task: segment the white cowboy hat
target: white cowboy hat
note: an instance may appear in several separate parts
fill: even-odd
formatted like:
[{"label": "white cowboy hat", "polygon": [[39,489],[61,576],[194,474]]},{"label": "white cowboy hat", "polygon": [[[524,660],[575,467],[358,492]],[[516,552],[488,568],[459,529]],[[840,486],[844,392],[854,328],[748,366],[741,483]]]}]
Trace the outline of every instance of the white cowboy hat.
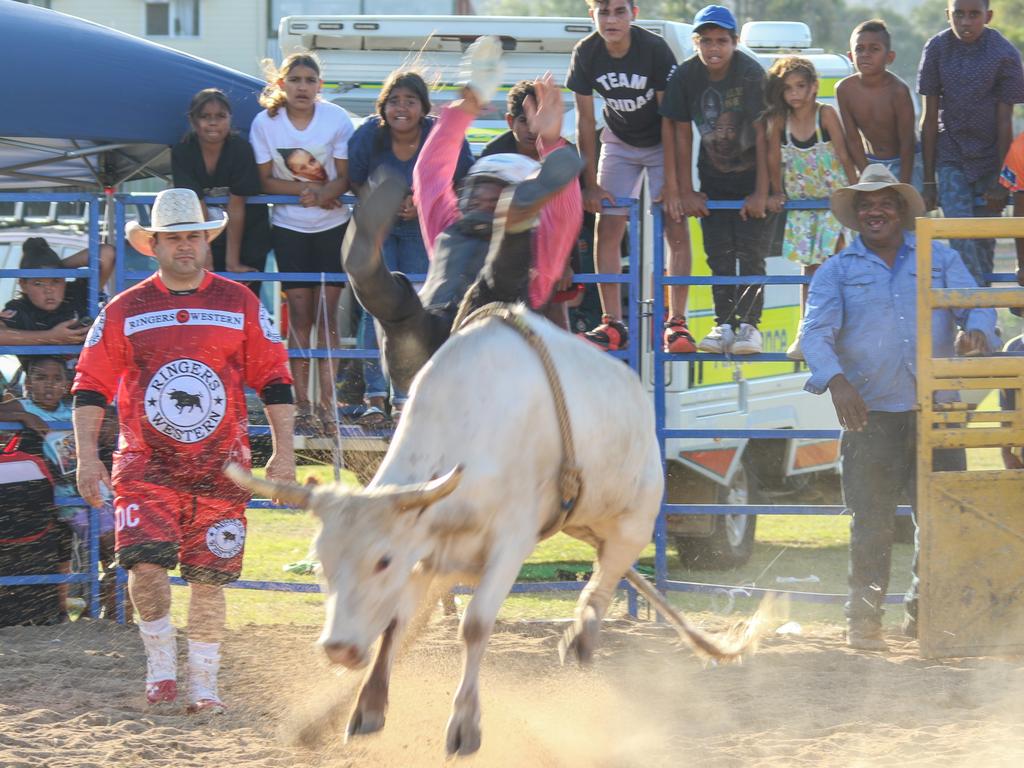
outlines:
[{"label": "white cowboy hat", "polygon": [[903,228],[913,230],[915,218],[927,215],[922,197],[913,186],[899,181],[884,164],[874,163],[866,166],[857,183],[837,190],[830,196],[830,205],[832,213],[840,223],[851,230],[858,231],[860,225],[854,207],[856,192],[871,192],[891,188],[901,196],[906,204],[902,220]]},{"label": "white cowboy hat", "polygon": [[[221,212],[219,217],[210,221],[205,221],[201,204],[195,192],[189,189],[173,188],[158,192],[151,211],[151,224],[147,228],[135,221],[128,223],[125,228],[125,237],[137,251],[153,258],[152,235],[157,232],[206,231],[207,243],[216,238],[226,227],[228,218],[226,213]],[[210,212],[217,212],[215,208]]]}]

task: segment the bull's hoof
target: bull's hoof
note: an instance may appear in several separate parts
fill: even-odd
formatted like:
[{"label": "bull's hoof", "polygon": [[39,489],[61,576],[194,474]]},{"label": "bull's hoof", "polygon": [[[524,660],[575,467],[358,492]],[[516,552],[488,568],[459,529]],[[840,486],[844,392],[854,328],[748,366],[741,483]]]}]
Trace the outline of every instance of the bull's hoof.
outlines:
[{"label": "bull's hoof", "polygon": [[385,712],[382,710],[361,709],[358,705],[353,712],[349,720],[346,731],[347,738],[349,738],[374,733],[382,729],[385,723]]},{"label": "bull's hoof", "polygon": [[470,718],[458,718],[456,714],[453,714],[447,725],[446,736],[446,752],[448,756],[456,755],[463,756],[468,756],[478,751],[481,745],[481,731],[478,724]]},{"label": "bull's hoof", "polygon": [[570,651],[575,655],[580,665],[586,667],[592,664],[594,650],[596,646],[600,623],[594,616],[590,616],[584,620],[571,624],[565,631],[559,642],[558,650],[561,664],[564,665]]}]

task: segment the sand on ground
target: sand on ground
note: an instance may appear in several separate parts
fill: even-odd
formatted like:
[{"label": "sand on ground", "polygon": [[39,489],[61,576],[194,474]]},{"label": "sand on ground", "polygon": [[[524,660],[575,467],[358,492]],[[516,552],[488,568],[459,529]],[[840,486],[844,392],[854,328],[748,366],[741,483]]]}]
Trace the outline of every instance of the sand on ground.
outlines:
[{"label": "sand on ground", "polygon": [[[705,665],[664,625],[620,619],[606,622],[594,667],[558,666],[558,623],[500,623],[490,643],[482,674],[483,744],[479,754],[459,761],[466,766],[509,766],[539,768],[693,766],[845,767],[906,766],[1017,768],[1024,764],[1024,658],[983,658],[934,661],[918,658],[916,642],[891,636],[889,653],[860,653],[845,648],[841,626],[806,626],[798,637],[767,637],[758,653],[741,665]],[[155,766],[233,768],[388,766],[407,768],[445,765],[444,730],[461,665],[454,622],[438,617],[399,658],[393,675],[390,707],[384,731],[344,744],[344,722],[361,674],[330,668],[314,646],[318,627],[254,626],[231,632],[225,643],[221,689],[230,711],[222,716],[187,716],[181,706],[158,712],[149,711],[143,701],[144,654],[136,630],[103,622],[82,621],[57,627],[0,629],[0,766],[66,768]],[[710,631],[726,630],[725,620],[710,613],[691,617]],[[295,743],[300,732],[317,740],[311,747]]]}]

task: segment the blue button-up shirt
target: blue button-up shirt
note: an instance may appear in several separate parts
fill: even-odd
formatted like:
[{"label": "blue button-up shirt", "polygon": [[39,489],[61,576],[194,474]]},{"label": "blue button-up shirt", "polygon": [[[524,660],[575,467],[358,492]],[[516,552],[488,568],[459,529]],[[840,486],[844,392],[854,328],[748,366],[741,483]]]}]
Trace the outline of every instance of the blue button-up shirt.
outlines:
[{"label": "blue button-up shirt", "polygon": [[[812,374],[804,389],[821,395],[832,378],[841,373],[855,387],[871,411],[904,412],[916,408],[916,294],[917,274],[915,234],[906,231],[904,241],[891,268],[865,245],[858,235],[850,246],[822,263],[812,279],[801,334],[801,347]],[[986,309],[940,309],[933,312],[933,356],[952,357],[956,327],[984,332],[992,350],[1000,348],[995,331],[996,310]],[[937,288],[974,288],[978,286],[956,251],[939,242],[932,242],[932,287]]]}]

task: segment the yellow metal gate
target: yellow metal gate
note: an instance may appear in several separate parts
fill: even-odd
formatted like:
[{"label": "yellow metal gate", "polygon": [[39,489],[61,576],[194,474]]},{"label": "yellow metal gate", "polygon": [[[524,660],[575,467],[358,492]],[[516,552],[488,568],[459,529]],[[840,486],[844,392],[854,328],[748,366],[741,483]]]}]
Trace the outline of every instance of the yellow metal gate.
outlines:
[{"label": "yellow metal gate", "polygon": [[[932,308],[1024,306],[1024,289],[1018,286],[961,290],[931,288],[930,283],[933,238],[1024,237],[1024,218],[948,219],[918,218],[917,227],[919,284],[917,294],[918,341],[917,350],[919,416],[917,470],[921,584],[918,632],[922,657],[937,657],[1024,653],[1024,471],[1003,469],[956,472],[933,472],[931,456],[935,448],[974,448],[1024,445],[1024,357],[978,357],[932,358]],[[939,390],[982,390],[1001,389],[1017,391],[1014,411],[974,412],[961,404],[935,405],[934,394]]]}]

